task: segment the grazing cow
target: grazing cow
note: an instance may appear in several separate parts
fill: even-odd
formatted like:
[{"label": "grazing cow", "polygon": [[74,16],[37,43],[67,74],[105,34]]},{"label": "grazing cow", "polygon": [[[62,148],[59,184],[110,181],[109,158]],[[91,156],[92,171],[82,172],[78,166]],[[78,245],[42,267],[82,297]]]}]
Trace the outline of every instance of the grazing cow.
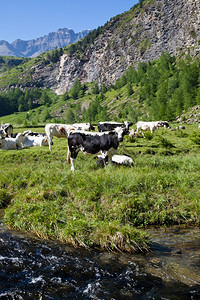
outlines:
[{"label": "grazing cow", "polygon": [[[131,166],[133,163],[133,159],[131,157],[124,155],[113,155],[112,158],[112,163],[115,164],[120,165]],[[108,159],[107,155],[105,159],[101,156],[103,155],[98,155],[95,157],[97,160],[97,165],[100,166],[104,166],[104,159],[106,163],[108,160]]]},{"label": "grazing cow", "polygon": [[144,122],[146,121],[138,121],[136,124],[137,128],[137,132],[136,130],[137,134],[140,129],[140,131],[142,130],[146,131],[148,130],[152,131],[150,132],[152,133],[160,127],[162,126],[160,121]]},{"label": "grazing cow", "polygon": [[2,137],[11,137],[13,132],[13,128],[12,124],[8,123],[4,123],[6,124],[1,124],[1,128],[0,132],[1,131],[0,135],[2,135]]},{"label": "grazing cow", "polygon": [[93,127],[91,123],[77,123],[73,124],[73,125],[76,130],[90,131],[95,130],[95,129],[94,125]]},{"label": "grazing cow", "polygon": [[130,126],[134,124],[128,121],[123,122],[125,123],[113,122],[99,122],[98,125],[98,131],[101,132],[107,131],[111,131],[118,127],[121,127],[126,129],[126,130],[128,134],[129,128]]},{"label": "grazing cow", "polygon": [[58,124],[53,124],[49,123],[51,124],[46,124],[45,129],[46,135],[48,139],[49,149],[51,152],[51,148],[52,140],[53,136],[55,136],[59,138],[67,138],[68,135],[71,130],[75,130],[76,129],[72,126],[74,125]]},{"label": "grazing cow", "polygon": [[22,147],[22,145],[23,137],[21,133],[18,133],[16,137],[17,138],[7,137],[0,139],[0,147],[2,150],[6,150],[21,149]]},{"label": "grazing cow", "polygon": [[39,146],[48,146],[48,140],[46,136],[33,136],[25,135],[23,134],[22,144],[22,148],[25,148]]},{"label": "grazing cow", "polygon": [[[125,129],[121,128],[122,127],[117,127],[114,131],[106,132],[97,132],[77,131],[73,131],[69,133],[68,140],[68,147],[67,162],[69,165],[71,161],[71,170],[73,171],[75,170],[74,165],[74,161],[77,156],[79,151],[81,151],[85,154],[97,154],[101,153],[104,158],[108,155],[108,162],[111,162],[111,159],[118,147],[120,142],[123,141],[123,137],[125,133]],[[105,166],[105,159],[104,164]]]}]

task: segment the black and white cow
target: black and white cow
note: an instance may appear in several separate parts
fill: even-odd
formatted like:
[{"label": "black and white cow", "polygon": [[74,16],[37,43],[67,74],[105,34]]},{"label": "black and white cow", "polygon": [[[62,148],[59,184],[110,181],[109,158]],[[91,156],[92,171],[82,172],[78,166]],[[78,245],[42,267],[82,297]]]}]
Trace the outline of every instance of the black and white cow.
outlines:
[{"label": "black and white cow", "polygon": [[94,131],[95,129],[95,127],[90,123],[74,123],[73,126],[76,130],[90,131]]},{"label": "black and white cow", "polygon": [[133,125],[134,124],[128,121],[123,122],[125,123],[115,122],[99,122],[98,125],[98,131],[101,132],[107,131],[111,131],[118,127],[121,127],[126,129],[126,130],[128,134],[129,128],[129,127]]},{"label": "black and white cow", "polygon": [[6,136],[4,131],[1,127],[0,129],[0,140],[4,138]]},{"label": "black and white cow", "polygon": [[28,136],[33,136],[37,137],[40,136],[41,138],[41,136],[45,137],[47,135],[45,133],[35,132],[31,130],[27,130],[23,132],[23,135]]},{"label": "black and white cow", "polygon": [[[106,132],[97,132],[77,131],[73,131],[69,133],[68,140],[68,147],[67,162],[69,165],[71,161],[71,170],[73,171],[75,170],[74,165],[74,161],[77,156],[79,151],[81,151],[85,154],[102,154],[104,158],[108,155],[108,162],[111,162],[112,157],[116,152],[120,142],[122,141],[125,133],[125,128],[117,127],[114,131]],[[103,165],[106,165],[105,160]]]}]

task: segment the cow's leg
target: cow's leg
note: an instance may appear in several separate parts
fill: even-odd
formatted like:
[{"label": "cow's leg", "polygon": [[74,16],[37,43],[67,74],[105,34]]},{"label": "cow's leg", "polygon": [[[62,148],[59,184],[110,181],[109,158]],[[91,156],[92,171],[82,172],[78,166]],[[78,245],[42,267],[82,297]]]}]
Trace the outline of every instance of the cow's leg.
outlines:
[{"label": "cow's leg", "polygon": [[47,135],[48,142],[49,148],[50,152],[51,150],[52,136],[51,135]]},{"label": "cow's leg", "polygon": [[71,167],[71,171],[75,172],[73,171],[75,171],[74,161],[76,160],[74,158],[70,157]]},{"label": "cow's leg", "polygon": [[116,149],[112,148],[107,152],[108,158],[108,164],[111,163],[112,163],[112,156],[116,153]]},{"label": "cow's leg", "polygon": [[[71,152],[70,149],[69,145],[68,143],[68,148],[67,159],[67,163],[70,164],[71,162],[71,171],[75,171],[75,165],[74,167],[75,158],[77,157],[78,153],[76,150],[72,149],[71,148]],[[69,144],[69,141],[68,142]]]},{"label": "cow's leg", "polygon": [[103,162],[105,168],[106,164],[106,159],[108,154],[106,150],[106,152],[102,151],[100,151]]}]

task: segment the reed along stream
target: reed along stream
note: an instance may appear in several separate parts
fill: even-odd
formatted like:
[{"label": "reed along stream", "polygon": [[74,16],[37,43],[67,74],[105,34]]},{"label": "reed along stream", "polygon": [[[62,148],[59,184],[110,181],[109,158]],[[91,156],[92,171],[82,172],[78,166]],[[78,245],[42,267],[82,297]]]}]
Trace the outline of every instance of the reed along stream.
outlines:
[{"label": "reed along stream", "polygon": [[108,299],[112,300],[125,299],[137,300],[154,299],[171,299],[175,300],[200,299],[200,229],[196,228],[187,228],[187,229],[176,227],[172,229],[160,230],[151,230],[152,240],[151,252],[146,254],[118,254],[94,251],[78,250],[58,242],[46,241],[17,232],[9,230],[0,223],[0,299],[83,299]]}]

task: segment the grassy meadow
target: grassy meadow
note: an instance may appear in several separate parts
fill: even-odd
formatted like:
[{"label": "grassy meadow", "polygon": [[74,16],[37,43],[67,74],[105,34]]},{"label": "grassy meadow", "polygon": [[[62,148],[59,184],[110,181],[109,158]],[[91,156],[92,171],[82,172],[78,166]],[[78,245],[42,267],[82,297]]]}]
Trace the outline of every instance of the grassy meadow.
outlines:
[{"label": "grassy meadow", "polygon": [[[146,230],[151,226],[168,226],[176,224],[199,225],[200,209],[200,133],[196,124],[192,125],[187,125],[185,130],[168,131],[160,128],[153,134],[145,133],[145,138],[139,137],[132,140],[126,135],[116,154],[127,154],[133,158],[134,162],[132,167],[110,165],[105,168],[98,167],[93,156],[89,156],[79,153],[75,163],[75,173],[71,172],[70,167],[66,162],[67,150],[67,140],[54,138],[51,153],[47,147],[38,147],[19,150],[0,151],[0,208],[5,209],[3,220],[9,227],[33,233],[44,239],[55,239],[72,244],[76,247],[82,246],[89,249],[96,248],[112,251],[126,251],[131,252],[148,251],[151,239]],[[17,128],[13,132],[23,132],[27,128]],[[31,129],[35,131],[44,132],[44,127]],[[173,129],[178,125],[174,124]]]}]

